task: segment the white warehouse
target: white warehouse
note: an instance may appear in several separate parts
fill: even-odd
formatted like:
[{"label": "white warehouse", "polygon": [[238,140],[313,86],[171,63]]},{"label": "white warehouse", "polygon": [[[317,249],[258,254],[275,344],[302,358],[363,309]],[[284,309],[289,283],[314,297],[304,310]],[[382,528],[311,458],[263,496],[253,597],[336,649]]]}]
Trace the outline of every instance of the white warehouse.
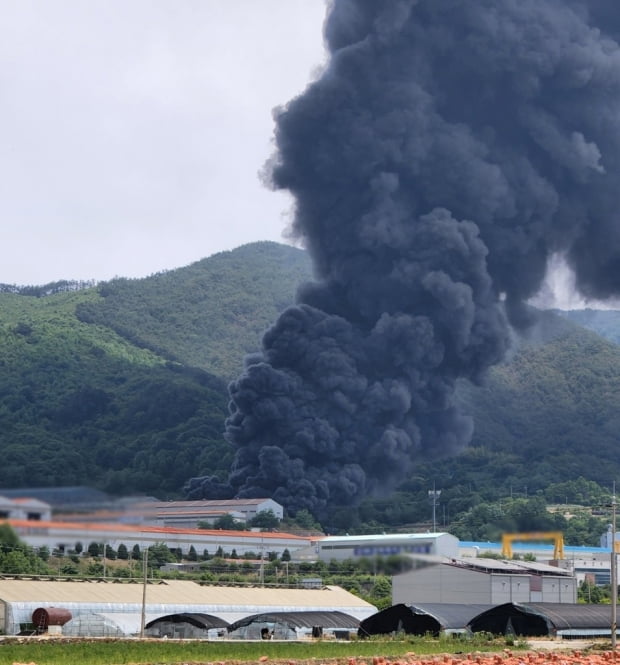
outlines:
[{"label": "white warehouse", "polygon": [[298,550],[294,555],[294,560],[342,560],[360,558],[382,557],[394,555],[411,555],[449,557],[458,557],[459,540],[450,533],[419,533],[343,536],[329,536],[318,539],[310,547],[303,550]]}]

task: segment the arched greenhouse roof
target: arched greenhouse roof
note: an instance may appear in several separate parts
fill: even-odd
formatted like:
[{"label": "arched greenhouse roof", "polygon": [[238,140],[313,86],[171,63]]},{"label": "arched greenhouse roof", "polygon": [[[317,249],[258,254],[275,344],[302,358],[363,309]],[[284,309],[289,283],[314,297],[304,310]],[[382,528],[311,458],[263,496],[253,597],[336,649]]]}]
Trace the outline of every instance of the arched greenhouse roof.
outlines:
[{"label": "arched greenhouse roof", "polygon": [[358,632],[359,636],[365,636],[403,632],[410,634],[423,635],[428,633],[436,635],[443,631],[464,631],[471,620],[478,614],[493,606],[486,604],[423,603],[414,605],[397,604],[383,610],[361,621]]},{"label": "arched greenhouse roof", "polygon": [[214,615],[201,613],[177,613],[159,617],[146,624],[144,628],[150,628],[159,623],[169,622],[172,623],[189,623],[198,628],[207,630],[213,628],[228,628],[229,624],[228,622]]},{"label": "arched greenhouse roof", "polygon": [[245,617],[233,623],[228,626],[228,631],[231,632],[254,623],[281,623],[286,624],[294,629],[301,628],[306,628],[311,629],[317,625],[323,628],[346,629],[357,628],[359,625],[359,620],[352,616],[339,611],[303,611],[295,612],[288,611],[286,612],[273,612],[256,614]]},{"label": "arched greenhouse roof", "polygon": [[544,603],[506,603],[489,609],[473,618],[469,625],[472,632],[488,631],[497,634],[512,634],[526,636],[541,636],[563,634],[600,634],[609,633],[611,624],[611,606],[600,604]]}]

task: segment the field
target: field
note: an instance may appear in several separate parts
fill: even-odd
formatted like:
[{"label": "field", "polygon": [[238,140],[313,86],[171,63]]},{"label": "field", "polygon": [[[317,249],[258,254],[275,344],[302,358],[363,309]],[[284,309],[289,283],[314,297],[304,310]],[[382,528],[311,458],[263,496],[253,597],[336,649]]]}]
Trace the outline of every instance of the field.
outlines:
[{"label": "field", "polygon": [[370,640],[346,642],[334,642],[327,640],[296,642],[274,642],[139,640],[44,638],[23,639],[19,638],[4,638],[0,643],[0,665],[18,663],[42,665],[146,665],[210,664],[214,665],[274,662],[290,665],[305,663],[349,665],[377,665],[385,663],[386,659],[406,665],[421,662],[414,654],[422,654],[430,659],[446,658],[445,654],[452,654],[462,659],[465,652],[480,655],[485,652],[504,653],[506,640],[495,641],[482,638],[467,640],[448,638],[413,638],[405,640]]}]

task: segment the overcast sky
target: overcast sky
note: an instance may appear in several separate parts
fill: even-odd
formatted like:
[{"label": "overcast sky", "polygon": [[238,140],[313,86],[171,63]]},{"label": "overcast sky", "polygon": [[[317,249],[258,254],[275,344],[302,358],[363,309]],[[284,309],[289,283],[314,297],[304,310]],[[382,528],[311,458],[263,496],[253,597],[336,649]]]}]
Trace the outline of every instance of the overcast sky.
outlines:
[{"label": "overcast sky", "polygon": [[116,276],[139,277],[189,264],[214,253],[261,239],[281,241],[291,203],[285,194],[272,192],[262,185],[257,174],[272,152],[273,108],[300,94],[324,61],[322,34],[325,0],[1,0],[0,5],[0,212],[2,223],[0,283],[41,284],[60,279],[108,279]]}]

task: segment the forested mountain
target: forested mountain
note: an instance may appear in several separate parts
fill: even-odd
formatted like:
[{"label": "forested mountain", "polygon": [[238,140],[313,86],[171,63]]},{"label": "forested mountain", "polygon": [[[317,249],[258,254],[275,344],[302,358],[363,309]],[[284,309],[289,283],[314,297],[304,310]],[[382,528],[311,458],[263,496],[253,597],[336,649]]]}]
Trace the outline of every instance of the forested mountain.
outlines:
[{"label": "forested mountain", "polygon": [[144,492],[162,497],[178,496],[185,481],[199,469],[222,473],[230,466],[231,452],[222,435],[227,411],[227,380],[241,368],[244,353],[258,349],[262,332],[281,309],[293,302],[297,282],[309,274],[309,263],[303,251],[274,243],[258,243],[214,256],[181,269],[138,280],[119,279],[86,288],[63,285],[0,289],[0,448],[3,462],[0,466],[0,487],[90,484],[112,493]]},{"label": "forested mountain", "polygon": [[[305,252],[273,243],[255,243],[199,261],[187,267],[141,279],[118,279],[85,288],[0,288],[0,451],[0,487],[88,484],[118,495],[139,492],[166,498],[181,496],[184,483],[193,475],[226,474],[233,455],[222,435],[227,409],[227,381],[241,370],[243,356],[259,347],[261,335],[284,307],[293,302],[297,285],[311,273]],[[459,399],[476,420],[473,443],[456,458],[420,463],[416,472],[396,493],[368,499],[358,510],[333,508],[331,528],[353,530],[379,525],[396,527],[430,519],[428,492],[434,485],[442,491],[437,517],[439,525],[481,504],[502,497],[574,496],[589,479],[606,486],[620,478],[620,458],[617,447],[620,359],[618,346],[556,314],[546,313],[528,339],[516,341],[513,356],[492,371],[484,386],[461,385]]]},{"label": "forested mountain", "polygon": [[111,329],[137,346],[151,349],[163,357],[191,366],[199,367],[227,379],[234,378],[242,369],[244,355],[257,350],[262,335],[284,308],[292,303],[297,285],[311,277],[310,261],[304,251],[271,242],[260,242],[243,246],[231,252],[223,252],[183,268],[154,275],[145,279],[116,279],[101,285],[98,290],[102,298],[81,303],[77,308],[78,318],[84,322],[100,324]]},{"label": "forested mountain", "polygon": [[606,310],[584,309],[582,310],[570,310],[559,313],[577,324],[593,331],[605,338],[617,344],[620,344],[620,310]]}]

